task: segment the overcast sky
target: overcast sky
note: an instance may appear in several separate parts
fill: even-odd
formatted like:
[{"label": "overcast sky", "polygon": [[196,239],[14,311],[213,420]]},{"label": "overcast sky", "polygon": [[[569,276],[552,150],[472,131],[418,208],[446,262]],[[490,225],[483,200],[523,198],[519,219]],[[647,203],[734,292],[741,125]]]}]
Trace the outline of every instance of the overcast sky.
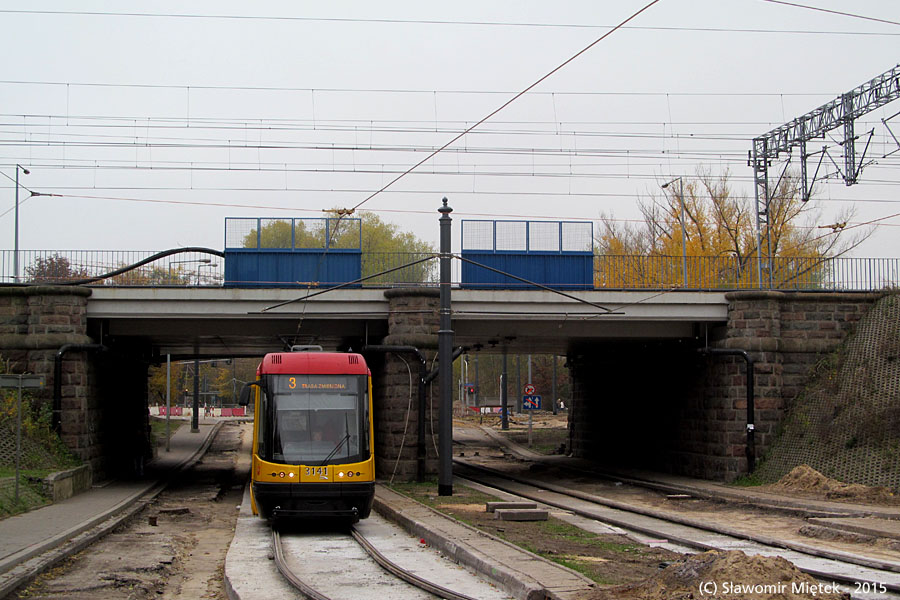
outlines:
[{"label": "overcast sky", "polygon": [[[24,249],[164,249],[187,245],[223,248],[225,216],[316,217],[325,209],[357,204],[647,4],[647,0],[527,2],[105,2],[33,0],[27,3],[0,0],[0,145],[0,172],[13,178],[17,162],[32,171],[19,179],[28,189],[62,196],[29,198],[21,191],[20,246]],[[893,22],[883,23],[758,0],[661,0],[449,148],[362,206],[434,243],[438,239],[437,209],[446,194],[454,211],[454,227],[461,219],[510,218],[596,220],[601,212],[618,219],[638,218],[637,200],[660,194],[659,185],[677,176],[730,173],[735,194],[753,196],[752,171],[746,164],[752,138],[807,112],[900,63],[900,3],[895,0],[798,0],[802,3]],[[847,188],[838,177],[824,180],[813,203],[822,212],[813,226],[828,225],[843,205],[855,206],[857,223],[900,213],[900,153],[891,133],[900,136],[900,102],[894,102],[858,120],[857,156],[874,130],[858,185]],[[900,216],[886,219],[854,256],[900,257]],[[14,183],[0,176],[0,249],[13,248]],[[825,146],[840,166],[840,132],[810,148]],[[826,158],[819,174],[835,175],[835,166]]]}]

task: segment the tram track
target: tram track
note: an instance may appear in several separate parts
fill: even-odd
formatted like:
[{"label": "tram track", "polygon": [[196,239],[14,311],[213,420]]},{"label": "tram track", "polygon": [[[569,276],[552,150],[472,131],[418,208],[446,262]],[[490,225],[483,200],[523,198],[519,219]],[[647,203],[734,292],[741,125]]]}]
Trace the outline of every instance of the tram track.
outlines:
[{"label": "tram track", "polygon": [[[489,584],[483,581],[476,597],[419,575],[412,569],[390,558],[378,548],[378,544],[369,538],[363,529],[373,529],[376,534],[389,526],[372,516],[366,523],[352,527],[349,531],[291,532],[272,527],[272,542],[276,568],[292,587],[311,600],[336,600],[367,597],[363,589],[377,590],[373,597],[403,600],[409,599],[442,598],[449,600],[484,600]],[[323,583],[322,571],[314,566],[316,562],[315,555],[331,556],[332,568]],[[449,564],[444,564],[444,579],[459,581],[463,579],[460,568]],[[341,581],[341,570],[334,568],[334,560],[344,561],[346,582]],[[465,585],[471,587],[476,578],[469,573]],[[422,560],[418,559],[417,567],[427,570],[436,568],[434,564],[422,568]],[[505,598],[503,594],[493,589],[492,598]],[[355,544],[355,548],[347,548],[351,539]],[[368,560],[362,559],[359,550]],[[449,562],[438,557],[438,561]],[[369,521],[376,524],[371,528]]]},{"label": "tram track", "polygon": [[800,570],[820,579],[844,584],[851,593],[863,586],[877,584],[880,594],[853,593],[852,598],[867,599],[900,598],[900,564],[831,550],[826,550],[760,535],[751,534],[686,517],[610,499],[542,481],[503,472],[456,458],[454,462],[459,468],[457,474],[478,484],[631,531],[667,540],[698,551],[742,549],[745,553],[784,557],[794,563]]}]

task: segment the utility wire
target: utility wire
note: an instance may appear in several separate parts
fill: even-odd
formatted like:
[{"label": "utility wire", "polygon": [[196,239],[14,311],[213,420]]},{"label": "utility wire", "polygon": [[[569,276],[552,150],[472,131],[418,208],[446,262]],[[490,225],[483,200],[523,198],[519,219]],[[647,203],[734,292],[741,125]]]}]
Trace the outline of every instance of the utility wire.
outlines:
[{"label": "utility wire", "polygon": [[900,22],[866,16],[858,14],[828,9],[781,0],[762,0],[765,2],[784,5],[799,8],[843,16],[881,23],[895,25],[900,25]]},{"label": "utility wire", "polygon": [[[408,88],[315,88],[264,86],[204,85],[91,82],[86,82],[27,80],[0,80],[0,84],[9,85],[38,85],[76,87],[113,87],[190,90],[267,91],[315,93],[377,93],[402,94],[494,95],[507,95],[516,92],[514,90],[454,89],[436,90]],[[619,91],[544,91],[532,92],[535,95],[578,96],[647,96],[654,97],[677,96],[693,97],[697,96],[780,97],[833,96],[834,92],[735,92],[731,91],[687,92]]]},{"label": "utility wire", "polygon": [[354,211],[407,175],[448,147],[463,137],[468,133],[504,109],[532,89],[586,52],[658,2],[660,0],[653,0],[594,41],[508,100],[499,107],[453,138],[442,146],[414,165],[404,173],[393,179],[387,184],[358,203],[349,210]]},{"label": "utility wire", "polygon": [[[269,15],[240,15],[172,13],[122,12],[96,11],[77,11],[2,9],[0,14],[14,14],[119,17],[163,18],[238,20],[354,23],[479,26],[543,28],[608,29],[610,25],[563,23],[515,22],[463,20],[364,18],[318,17],[277,16]],[[694,27],[672,26],[629,26],[623,28],[633,30],[660,31],[683,31],[737,33],[827,34],[832,35],[893,35],[876,32],[862,32],[744,28]]]}]

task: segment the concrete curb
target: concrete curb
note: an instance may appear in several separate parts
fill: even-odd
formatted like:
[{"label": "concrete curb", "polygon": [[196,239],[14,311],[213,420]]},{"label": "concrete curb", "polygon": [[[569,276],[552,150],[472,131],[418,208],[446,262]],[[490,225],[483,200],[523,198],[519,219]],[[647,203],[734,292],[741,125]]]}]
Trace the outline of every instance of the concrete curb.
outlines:
[{"label": "concrete curb", "polygon": [[0,576],[0,600],[15,590],[29,583],[40,574],[67,558],[82,550],[114,529],[120,524],[139,512],[162,492],[168,484],[168,480],[175,474],[194,465],[205,453],[225,422],[220,422],[213,426],[204,441],[195,452],[173,467],[163,479],[155,482],[148,482],[147,486],[129,496],[107,510],[52,537],[37,545],[7,557],[0,566],[3,572]]},{"label": "concrete curb", "polygon": [[384,517],[395,522],[411,534],[424,540],[450,558],[490,579],[519,600],[543,600],[549,598],[557,599],[564,598],[558,592],[549,589],[539,581],[520,571],[512,571],[488,555],[460,541],[443,536],[427,523],[390,504],[382,496],[393,495],[404,500],[393,504],[414,503],[417,509],[427,511],[429,517],[450,523],[455,527],[462,528],[472,535],[482,537],[495,544],[500,544],[509,549],[509,556],[519,555],[526,556],[529,561],[539,561],[567,573],[583,583],[584,588],[582,592],[590,589],[595,585],[592,581],[572,570],[552,562],[501,539],[456,520],[378,484],[376,491],[374,508]]}]

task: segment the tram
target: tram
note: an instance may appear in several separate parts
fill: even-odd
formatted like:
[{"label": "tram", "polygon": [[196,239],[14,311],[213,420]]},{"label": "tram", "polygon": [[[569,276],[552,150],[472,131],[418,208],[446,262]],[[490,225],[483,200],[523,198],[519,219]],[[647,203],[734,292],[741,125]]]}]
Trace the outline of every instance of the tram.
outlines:
[{"label": "tram", "polygon": [[245,385],[239,401],[244,405],[254,402],[251,498],[252,513],[271,520],[338,517],[354,521],[369,517],[374,497],[374,438],[372,420],[371,375],[363,356],[353,353],[322,352],[319,346],[294,346],[291,352],[266,354],[258,368],[256,381]]}]

